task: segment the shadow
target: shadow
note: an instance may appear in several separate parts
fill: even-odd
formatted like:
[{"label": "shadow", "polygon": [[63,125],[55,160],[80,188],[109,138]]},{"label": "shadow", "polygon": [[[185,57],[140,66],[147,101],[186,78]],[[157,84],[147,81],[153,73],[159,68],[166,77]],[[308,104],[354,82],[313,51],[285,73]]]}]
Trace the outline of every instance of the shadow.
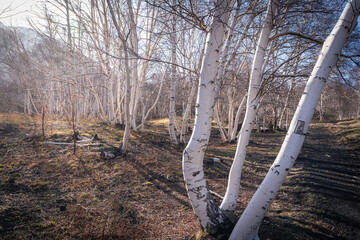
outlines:
[{"label": "shadow", "polygon": [[[179,198],[173,194],[172,195],[172,191],[177,192],[187,198],[187,195],[184,182],[179,180],[170,180],[161,174],[158,173],[152,170],[142,163],[135,159],[130,159],[128,162],[133,165],[134,168],[137,169],[142,176],[152,176],[152,178],[147,178],[146,180],[152,183],[157,188],[162,191],[166,194],[171,198],[175,199],[177,201],[181,204],[189,208],[191,208],[191,207],[190,203]],[[159,181],[158,182],[154,181],[155,179]],[[170,187],[171,191],[167,189]],[[161,184],[158,183],[160,182]]]}]

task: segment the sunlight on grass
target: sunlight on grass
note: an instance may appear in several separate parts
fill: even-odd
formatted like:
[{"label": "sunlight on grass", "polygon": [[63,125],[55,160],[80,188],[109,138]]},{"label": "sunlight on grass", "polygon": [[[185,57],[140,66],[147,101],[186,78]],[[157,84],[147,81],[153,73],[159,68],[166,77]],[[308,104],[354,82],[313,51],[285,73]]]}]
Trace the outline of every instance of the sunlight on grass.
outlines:
[{"label": "sunlight on grass", "polygon": [[161,118],[163,119],[158,119],[149,121],[149,124],[157,126],[166,126],[164,127],[168,126],[169,122],[169,119],[167,118]]},{"label": "sunlight on grass", "polygon": [[355,149],[360,149],[360,120],[350,120],[348,121],[343,121],[335,123],[329,123],[326,125],[329,130],[334,133],[338,136],[339,141],[354,148]]}]

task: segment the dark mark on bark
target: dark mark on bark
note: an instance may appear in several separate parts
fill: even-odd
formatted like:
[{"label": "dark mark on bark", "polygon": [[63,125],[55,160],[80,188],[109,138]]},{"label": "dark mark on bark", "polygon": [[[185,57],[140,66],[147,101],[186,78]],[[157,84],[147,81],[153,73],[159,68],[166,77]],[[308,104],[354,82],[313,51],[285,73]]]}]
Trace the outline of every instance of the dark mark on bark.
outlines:
[{"label": "dark mark on bark", "polygon": [[299,120],[298,121],[294,131],[295,134],[304,135],[306,135],[306,133],[304,133],[305,123],[305,121]]}]

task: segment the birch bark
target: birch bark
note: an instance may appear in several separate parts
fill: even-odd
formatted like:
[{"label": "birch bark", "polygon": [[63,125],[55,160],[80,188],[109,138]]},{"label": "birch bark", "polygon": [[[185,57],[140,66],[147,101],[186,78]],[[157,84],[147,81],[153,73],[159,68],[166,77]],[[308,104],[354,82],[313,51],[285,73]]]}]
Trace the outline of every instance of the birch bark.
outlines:
[{"label": "birch bark", "polygon": [[175,99],[176,77],[176,49],[177,45],[176,43],[177,39],[176,34],[176,17],[174,14],[172,18],[172,22],[171,47],[172,64],[171,69],[170,87],[169,112],[169,133],[171,142],[178,145],[178,141],[175,132],[175,120],[176,116],[175,107]]},{"label": "birch bark", "polygon": [[266,13],[264,23],[257,46],[253,61],[249,84],[247,103],[246,111],[244,121],[241,128],[236,152],[232,166],[230,170],[226,194],[225,195],[220,207],[223,211],[234,211],[236,206],[240,184],[242,166],[243,166],[250,137],[251,131],[253,127],[256,114],[259,97],[259,92],[260,88],[265,51],[269,41],[269,36],[273,26],[273,19],[277,6],[277,2],[273,0],[269,0],[267,11]]},{"label": "birch bark", "polygon": [[216,76],[219,63],[221,48],[223,44],[226,28],[225,24],[228,22],[229,14],[228,8],[230,5],[231,0],[218,0],[215,4],[215,9],[212,23],[206,41],[205,54],[200,74],[199,86],[196,104],[195,125],[190,140],[183,153],[183,171],[187,192],[194,211],[203,229],[207,232],[211,232],[226,221],[226,217],[211,198],[204,176],[203,163],[204,152],[208,144],[209,140],[213,112],[215,103],[216,91]]},{"label": "birch bark", "polygon": [[297,157],[303,144],[311,120],[325,84],[326,80],[337,61],[340,55],[341,51],[353,28],[356,24],[360,8],[360,0],[350,0],[345,7],[338,21],[330,34],[325,41],[321,50],[319,56],[305,88],[303,94],[291,123],[285,139],[277,157],[262,183],[254,195],[235,227],[230,237],[230,240],[238,239],[258,239],[258,230],[264,216],[272,201],[275,197]]}]

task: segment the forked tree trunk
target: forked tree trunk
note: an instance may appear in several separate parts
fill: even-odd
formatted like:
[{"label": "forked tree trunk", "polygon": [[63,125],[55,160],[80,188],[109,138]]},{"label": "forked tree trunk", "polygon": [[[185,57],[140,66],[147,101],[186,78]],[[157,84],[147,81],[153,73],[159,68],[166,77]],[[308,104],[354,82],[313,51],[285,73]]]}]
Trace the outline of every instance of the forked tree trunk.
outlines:
[{"label": "forked tree trunk", "polygon": [[203,162],[204,153],[209,141],[213,111],[215,103],[216,91],[216,77],[222,45],[224,41],[225,33],[230,11],[227,10],[230,5],[231,0],[218,0],[215,4],[215,8],[213,20],[206,41],[205,54],[200,74],[199,86],[196,104],[196,112],[194,128],[190,140],[183,153],[183,171],[187,192],[194,211],[202,227],[205,231],[210,233],[218,231],[218,227],[223,225],[228,220],[212,199],[211,197],[204,177]]},{"label": "forked tree trunk", "polygon": [[273,19],[277,6],[276,1],[270,0],[268,6],[264,22],[263,28],[261,31],[253,61],[249,85],[246,113],[240,132],[237,148],[232,166],[230,170],[226,194],[225,195],[220,207],[223,211],[234,211],[236,206],[240,184],[241,174],[242,167],[244,163],[248,144],[256,115],[258,102],[260,95],[259,95],[265,51],[269,41],[269,36],[273,26]]},{"label": "forked tree trunk", "polygon": [[360,0],[350,0],[346,6],[335,27],[325,41],[322,48],[315,66],[309,79],[282,146],[277,157],[262,183],[251,200],[234,229],[229,240],[254,239],[258,239],[258,230],[264,216],[284,181],[289,171],[293,165],[299,153],[304,141],[311,120],[325,84],[326,80],[337,61],[340,55],[341,51],[353,28],[356,24],[360,8]]}]

